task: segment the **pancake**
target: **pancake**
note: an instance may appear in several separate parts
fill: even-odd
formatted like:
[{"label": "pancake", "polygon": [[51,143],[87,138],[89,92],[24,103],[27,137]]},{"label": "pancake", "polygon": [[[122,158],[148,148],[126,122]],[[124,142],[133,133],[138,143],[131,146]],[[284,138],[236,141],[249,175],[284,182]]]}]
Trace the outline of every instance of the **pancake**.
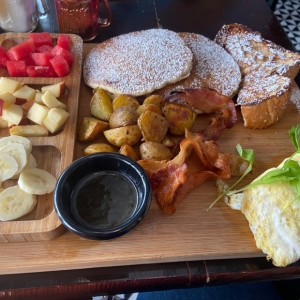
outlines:
[{"label": "pancake", "polygon": [[178,34],[172,31],[163,29],[150,29],[126,34],[115,37],[101,43],[91,50],[86,59],[83,66],[83,77],[86,84],[92,88],[102,88],[114,94],[128,94],[136,96],[146,95],[171,83],[176,82],[188,76],[192,67],[192,60],[193,56],[191,51],[185,44]]},{"label": "pancake", "polygon": [[231,55],[226,52],[222,47],[213,41],[199,34],[183,32],[179,34],[187,45],[191,50],[194,56],[192,69],[189,77],[174,84],[168,86],[156,92],[162,95],[167,95],[174,90],[180,90],[190,88],[196,88],[207,87],[215,90],[223,95],[231,97],[237,93],[241,80],[241,75],[240,68]]}]

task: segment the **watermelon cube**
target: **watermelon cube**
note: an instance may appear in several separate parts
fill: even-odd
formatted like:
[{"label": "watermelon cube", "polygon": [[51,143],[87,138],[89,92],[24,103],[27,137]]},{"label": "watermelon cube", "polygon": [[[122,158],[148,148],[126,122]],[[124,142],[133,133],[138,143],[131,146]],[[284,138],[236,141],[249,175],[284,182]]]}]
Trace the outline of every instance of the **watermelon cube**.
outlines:
[{"label": "watermelon cube", "polygon": [[59,55],[56,56],[50,60],[50,64],[51,64],[53,68],[55,73],[56,73],[58,77],[63,77],[69,74],[70,72],[70,68],[68,63],[64,57]]},{"label": "watermelon cube", "polygon": [[10,76],[19,77],[26,77],[27,75],[27,70],[26,72],[27,67],[25,61],[20,60],[18,61],[7,61],[7,69]]},{"label": "watermelon cube", "polygon": [[74,59],[74,55],[69,51],[62,47],[58,45],[56,45],[51,52],[54,56],[60,56],[64,57],[67,62],[68,62],[69,66],[72,66]]},{"label": "watermelon cube", "polygon": [[48,45],[43,45],[39,47],[38,47],[36,51],[41,53],[50,52],[52,51],[53,47]]},{"label": "watermelon cube", "polygon": [[30,33],[29,35],[29,39],[33,41],[35,45],[36,48],[40,47],[44,45],[47,45],[52,46],[53,40],[52,42],[52,38],[50,34],[51,33],[45,32],[41,32],[43,33]]},{"label": "watermelon cube", "polygon": [[5,67],[6,69],[6,64],[9,59],[8,54],[7,56],[7,52],[5,48],[0,46],[0,65],[1,67]]},{"label": "watermelon cube", "polygon": [[53,57],[53,56],[50,52],[47,52],[43,53],[32,53],[32,55],[31,56],[33,61],[36,66],[50,66],[50,59],[54,58]]},{"label": "watermelon cube", "polygon": [[56,77],[56,75],[52,67],[50,66],[28,66],[26,70],[29,77]]},{"label": "watermelon cube", "polygon": [[8,56],[12,59],[15,60],[20,60],[27,56],[28,56],[33,52],[35,51],[35,46],[33,41],[32,40],[28,40],[24,42],[10,48],[7,52]]},{"label": "watermelon cube", "polygon": [[62,34],[60,35],[59,36],[57,40],[57,45],[69,51],[71,51],[71,40],[70,36]]}]

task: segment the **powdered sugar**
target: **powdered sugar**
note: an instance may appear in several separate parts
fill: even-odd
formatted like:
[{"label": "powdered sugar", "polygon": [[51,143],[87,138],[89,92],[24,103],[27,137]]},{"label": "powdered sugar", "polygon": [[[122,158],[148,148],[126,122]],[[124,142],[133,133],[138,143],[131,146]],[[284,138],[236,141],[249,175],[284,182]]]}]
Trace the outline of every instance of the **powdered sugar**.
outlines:
[{"label": "powdered sugar", "polygon": [[215,37],[216,42],[225,48],[230,53],[241,68],[243,76],[251,72],[258,70],[263,71],[266,75],[271,74],[286,75],[291,68],[300,64],[300,55],[285,49],[262,37],[260,33],[252,31],[247,27],[240,24],[233,24],[229,25],[224,25]]},{"label": "powdered sugar", "polygon": [[259,76],[257,73],[251,75],[247,75],[244,81],[241,89],[238,95],[237,104],[242,105],[256,105],[260,103],[273,97],[278,97],[290,90],[291,85],[291,81],[289,78],[282,76],[276,74],[264,77]]},{"label": "powdered sugar", "polygon": [[204,36],[198,34],[185,32],[179,34],[187,45],[191,50],[194,56],[193,67],[189,77],[175,84],[169,85],[157,93],[167,95],[174,90],[181,90],[189,88],[198,88],[207,87],[215,90],[221,94],[231,97],[237,92],[241,79],[241,74],[239,66],[229,54],[220,46]]},{"label": "powdered sugar", "polygon": [[188,76],[192,67],[192,53],[177,33],[163,29],[151,29],[143,31],[134,32],[115,37],[100,44],[89,53],[83,67],[83,76],[86,84],[94,88],[98,87],[103,88],[115,94],[129,94],[137,96],[149,93],[166,85],[177,81]]}]

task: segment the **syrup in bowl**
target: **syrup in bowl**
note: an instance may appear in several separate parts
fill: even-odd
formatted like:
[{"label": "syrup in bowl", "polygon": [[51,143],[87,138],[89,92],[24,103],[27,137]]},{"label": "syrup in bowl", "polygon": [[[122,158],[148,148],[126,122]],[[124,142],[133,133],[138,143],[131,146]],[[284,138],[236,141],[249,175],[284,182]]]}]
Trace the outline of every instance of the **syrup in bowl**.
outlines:
[{"label": "syrup in bowl", "polygon": [[133,183],[126,177],[123,174],[112,171],[105,171],[88,175],[81,179],[74,189],[71,196],[73,205],[72,210],[74,216],[79,222],[92,228],[103,230],[103,229],[114,228],[126,222],[133,214],[137,205],[137,192]]}]

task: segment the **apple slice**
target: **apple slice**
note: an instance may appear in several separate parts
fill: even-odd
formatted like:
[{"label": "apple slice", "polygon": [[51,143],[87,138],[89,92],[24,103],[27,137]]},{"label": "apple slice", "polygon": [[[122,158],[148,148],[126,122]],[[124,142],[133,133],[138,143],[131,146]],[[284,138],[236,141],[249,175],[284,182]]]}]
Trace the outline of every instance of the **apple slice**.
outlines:
[{"label": "apple slice", "polygon": [[50,108],[66,108],[66,105],[60,101],[48,90],[42,95],[42,100],[45,105]]},{"label": "apple slice", "polygon": [[5,108],[3,108],[2,114],[2,118],[8,122],[13,125],[18,125],[21,121],[23,117],[23,111],[22,107],[18,105],[13,104]]},{"label": "apple slice", "polygon": [[7,121],[2,118],[4,117],[0,116],[0,129],[5,129],[9,127],[9,125]]},{"label": "apple slice", "polygon": [[47,115],[49,111],[49,108],[43,105],[41,105],[37,103],[33,103],[33,104],[28,111],[27,116],[28,119],[37,124],[42,125],[43,125],[43,121],[44,119]]},{"label": "apple slice", "polygon": [[20,87],[12,94],[17,98],[19,99],[23,99],[27,101],[30,101],[35,99],[36,90],[32,88],[27,85],[24,85]]},{"label": "apple slice", "polygon": [[7,92],[0,92],[0,98],[3,102],[3,108],[5,108],[11,105],[11,104],[15,104],[16,100],[16,97],[12,95],[14,94],[12,94]]},{"label": "apple slice", "polygon": [[50,91],[54,96],[58,98],[62,96],[64,94],[65,90],[65,82],[63,81],[55,84],[44,86],[41,88],[41,92],[44,93],[47,91]]},{"label": "apple slice", "polygon": [[54,133],[58,131],[64,124],[69,116],[69,113],[63,109],[61,108],[51,108],[43,121],[43,125],[52,133]]},{"label": "apple slice", "polygon": [[7,92],[13,94],[21,85],[22,84],[18,81],[11,79],[3,77],[1,77],[0,80],[0,91],[5,92]]}]

